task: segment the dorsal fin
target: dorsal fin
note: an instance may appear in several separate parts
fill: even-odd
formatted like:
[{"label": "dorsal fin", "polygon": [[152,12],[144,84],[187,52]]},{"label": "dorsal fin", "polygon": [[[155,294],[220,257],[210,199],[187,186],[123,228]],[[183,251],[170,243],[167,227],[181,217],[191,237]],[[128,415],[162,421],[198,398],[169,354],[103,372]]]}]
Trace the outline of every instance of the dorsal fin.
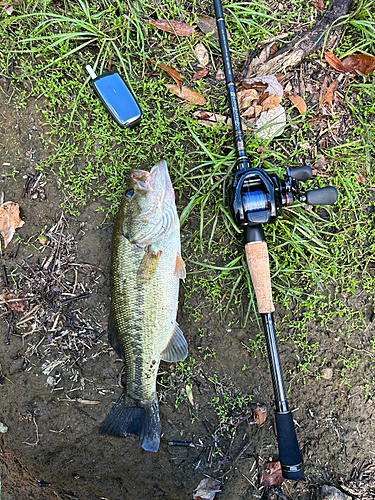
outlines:
[{"label": "dorsal fin", "polygon": [[161,353],[161,359],[167,362],[171,362],[182,361],[187,357],[188,351],[188,346],[183,334],[177,323],[175,323],[175,328],[171,338],[168,344],[165,349]]}]

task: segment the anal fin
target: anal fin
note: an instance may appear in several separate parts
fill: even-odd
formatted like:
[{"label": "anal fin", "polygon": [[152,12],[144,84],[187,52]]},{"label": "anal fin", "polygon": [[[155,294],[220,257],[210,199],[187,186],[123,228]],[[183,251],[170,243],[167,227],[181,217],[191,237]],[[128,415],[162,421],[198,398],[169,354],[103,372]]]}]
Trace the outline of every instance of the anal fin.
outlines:
[{"label": "anal fin", "polygon": [[166,347],[161,353],[161,358],[163,361],[170,362],[183,361],[187,357],[188,353],[188,346],[183,334],[177,323],[175,323],[175,328],[172,336],[169,342]]}]

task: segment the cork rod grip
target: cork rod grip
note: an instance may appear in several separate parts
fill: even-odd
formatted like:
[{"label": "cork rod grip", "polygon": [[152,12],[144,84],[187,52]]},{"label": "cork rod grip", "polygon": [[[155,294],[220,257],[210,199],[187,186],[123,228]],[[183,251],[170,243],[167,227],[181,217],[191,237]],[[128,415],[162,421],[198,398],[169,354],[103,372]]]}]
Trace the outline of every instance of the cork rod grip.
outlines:
[{"label": "cork rod grip", "polygon": [[271,280],[270,276],[269,259],[267,244],[265,241],[261,242],[247,243],[245,246],[246,258],[252,281],[257,300],[258,308],[259,313],[272,313],[275,309],[272,300]]}]

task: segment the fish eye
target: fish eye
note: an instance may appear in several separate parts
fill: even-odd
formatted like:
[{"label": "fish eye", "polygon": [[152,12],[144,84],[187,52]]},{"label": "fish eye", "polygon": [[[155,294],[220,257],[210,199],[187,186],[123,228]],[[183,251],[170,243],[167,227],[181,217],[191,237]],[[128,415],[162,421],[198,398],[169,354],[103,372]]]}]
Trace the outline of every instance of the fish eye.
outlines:
[{"label": "fish eye", "polygon": [[129,200],[134,194],[134,190],[132,189],[130,189],[126,191],[125,195]]}]

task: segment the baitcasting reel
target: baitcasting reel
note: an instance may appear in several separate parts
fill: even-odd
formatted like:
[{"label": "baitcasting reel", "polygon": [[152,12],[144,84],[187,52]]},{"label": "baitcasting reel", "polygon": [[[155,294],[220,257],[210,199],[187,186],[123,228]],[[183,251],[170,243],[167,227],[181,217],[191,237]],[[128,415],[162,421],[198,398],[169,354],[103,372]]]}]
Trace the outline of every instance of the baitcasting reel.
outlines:
[{"label": "baitcasting reel", "polygon": [[333,205],[339,196],[335,187],[329,186],[309,191],[304,194],[300,192],[300,181],[307,181],[313,177],[312,171],[309,166],[304,166],[287,169],[286,178],[282,180],[276,175],[269,175],[264,170],[256,168],[249,168],[247,162],[241,162],[233,182],[232,206],[236,224],[243,227],[275,222],[279,211],[282,207],[291,206],[295,200],[311,205]]}]

